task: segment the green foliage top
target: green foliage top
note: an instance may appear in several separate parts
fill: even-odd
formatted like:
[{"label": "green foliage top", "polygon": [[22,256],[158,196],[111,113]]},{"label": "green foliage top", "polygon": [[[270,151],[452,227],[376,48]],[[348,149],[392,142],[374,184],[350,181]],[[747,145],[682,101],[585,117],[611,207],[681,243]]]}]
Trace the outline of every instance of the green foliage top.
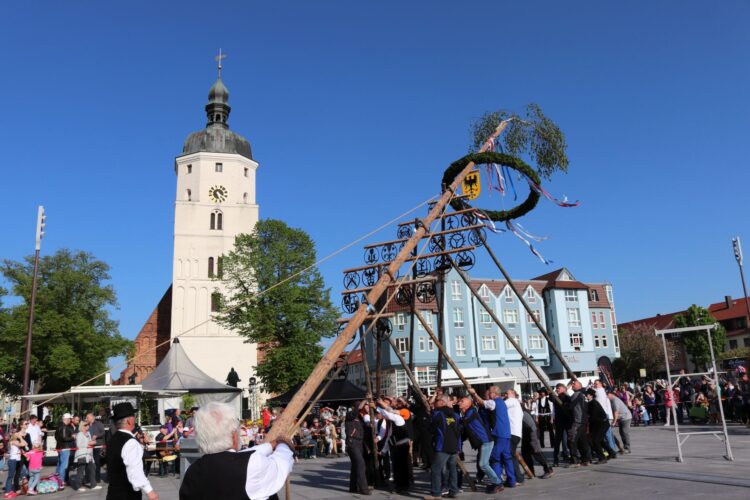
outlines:
[{"label": "green foliage top", "polygon": [[[126,353],[132,343],[119,334],[117,322],[110,317],[110,310],[117,306],[115,290],[110,283],[109,266],[89,253],[62,249],[52,255],[41,258],[39,264],[31,359],[31,379],[36,381],[37,391],[52,392],[63,391],[107,370],[108,358]],[[0,272],[11,287],[11,293],[22,299],[22,303],[0,311],[0,374],[0,388],[11,394],[21,394],[33,269],[33,257],[29,256],[22,262],[7,260],[3,262]]]},{"label": "green foliage top", "polygon": [[473,140],[471,151],[477,151],[503,120],[511,120],[505,131],[500,137],[504,148],[504,152],[515,157],[529,156],[537,171],[544,178],[549,180],[555,171],[567,172],[569,161],[566,154],[567,145],[564,134],[554,122],[545,115],[537,104],[532,103],[527,106],[524,118],[505,110],[500,110],[486,113],[480,118],[472,123],[470,129]]}]

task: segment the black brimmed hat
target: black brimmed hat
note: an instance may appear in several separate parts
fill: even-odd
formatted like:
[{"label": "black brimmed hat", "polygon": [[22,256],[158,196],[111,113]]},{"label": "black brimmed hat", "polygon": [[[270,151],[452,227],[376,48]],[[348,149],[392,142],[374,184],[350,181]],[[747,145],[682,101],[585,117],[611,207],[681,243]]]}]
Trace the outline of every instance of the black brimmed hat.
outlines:
[{"label": "black brimmed hat", "polygon": [[123,419],[127,417],[134,416],[136,412],[134,408],[131,403],[127,402],[123,402],[115,405],[113,409],[113,415],[112,417],[115,421]]}]

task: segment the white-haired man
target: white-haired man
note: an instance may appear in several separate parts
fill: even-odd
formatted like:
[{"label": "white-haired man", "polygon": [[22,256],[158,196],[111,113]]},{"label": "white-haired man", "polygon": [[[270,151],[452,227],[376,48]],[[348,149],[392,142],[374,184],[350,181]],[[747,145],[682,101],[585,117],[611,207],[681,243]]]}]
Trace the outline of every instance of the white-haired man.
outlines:
[{"label": "white-haired man", "polygon": [[284,484],[293,466],[293,445],[287,439],[279,438],[272,442],[259,445],[240,452],[239,420],[232,406],[224,403],[212,402],[197,410],[194,419],[196,440],[203,456],[190,466],[186,472],[179,493],[180,500],[233,500],[278,499],[276,493]]}]

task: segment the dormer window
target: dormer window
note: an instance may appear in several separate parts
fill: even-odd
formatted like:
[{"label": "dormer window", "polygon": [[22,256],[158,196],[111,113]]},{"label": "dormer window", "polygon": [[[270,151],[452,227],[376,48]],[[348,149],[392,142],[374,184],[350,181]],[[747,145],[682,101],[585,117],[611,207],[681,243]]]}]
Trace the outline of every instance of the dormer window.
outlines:
[{"label": "dormer window", "polygon": [[536,295],[532,289],[528,288],[525,295],[525,300],[526,298],[527,303],[535,303],[536,301]]},{"label": "dormer window", "polygon": [[590,301],[594,302],[599,301],[598,293],[597,290],[593,289],[592,289],[589,291]]}]

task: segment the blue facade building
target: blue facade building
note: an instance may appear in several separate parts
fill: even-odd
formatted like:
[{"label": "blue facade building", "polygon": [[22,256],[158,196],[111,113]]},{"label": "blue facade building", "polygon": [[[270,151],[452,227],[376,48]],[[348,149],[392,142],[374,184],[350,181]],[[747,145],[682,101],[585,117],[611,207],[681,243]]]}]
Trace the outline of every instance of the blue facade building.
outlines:
[{"label": "blue facade building", "polygon": [[[514,281],[517,287],[572,369],[580,376],[592,376],[597,373],[599,361],[606,357],[610,361],[620,355],[611,284],[605,283],[584,283],[577,281],[569,271],[563,268],[527,281]],[[484,308],[472,294],[454,269],[446,274],[443,290],[438,290],[439,300],[444,302],[443,332],[445,348],[467,378],[476,384],[491,383],[511,385],[515,383],[538,382],[533,373]],[[501,280],[471,279],[472,286],[537,366],[541,366],[550,380],[565,378],[564,370],[534,322],[506,282]],[[421,386],[434,387],[436,383],[438,350],[419,321],[415,319],[414,345],[410,345],[411,315],[409,308],[397,305],[394,300],[389,307],[393,328],[392,337],[405,358],[414,357],[415,374]],[[407,389],[408,380],[395,354],[386,342],[381,348],[382,392],[402,394]],[[438,300],[426,304],[417,302],[417,310],[437,335],[438,328]],[[441,386],[461,385],[454,372],[443,362]],[[375,371],[375,341],[368,335],[366,350],[370,370]]]}]

